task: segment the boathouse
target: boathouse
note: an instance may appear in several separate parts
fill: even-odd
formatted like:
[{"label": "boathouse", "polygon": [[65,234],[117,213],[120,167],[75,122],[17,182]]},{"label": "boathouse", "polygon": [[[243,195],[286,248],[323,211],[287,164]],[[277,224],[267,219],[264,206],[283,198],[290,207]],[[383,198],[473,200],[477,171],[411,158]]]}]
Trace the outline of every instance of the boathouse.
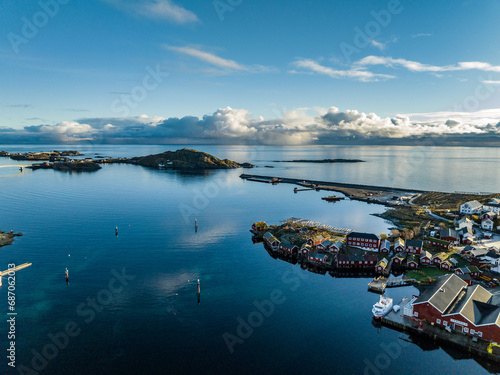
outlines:
[{"label": "boathouse", "polygon": [[266,232],[263,236],[264,241],[275,250],[279,248],[280,242],[274,235],[269,232]]},{"label": "boathouse", "polygon": [[329,249],[330,252],[335,254],[340,252],[340,251],[343,247],[343,243],[341,241],[337,241],[331,245]]},{"label": "boathouse", "polygon": [[439,277],[436,283],[423,292],[413,304],[413,315],[417,318],[433,323],[438,326],[448,327],[457,332],[482,338],[488,341],[500,342],[500,296],[494,295],[479,285],[469,286],[467,282],[454,274]]},{"label": "boathouse", "polygon": [[298,249],[299,250],[297,245],[294,245],[288,242],[283,241],[283,242],[280,243],[279,248],[281,250],[289,254],[291,254],[293,255],[298,253]]},{"label": "boathouse", "polygon": [[316,246],[318,250],[323,251],[328,251],[333,244],[333,242],[329,240],[326,240],[320,243]]},{"label": "boathouse", "polygon": [[303,256],[307,256],[310,252],[311,250],[311,246],[309,244],[305,243],[306,244],[303,244],[300,250],[300,252]]},{"label": "boathouse", "polygon": [[406,254],[403,253],[399,253],[395,255],[392,260],[394,265],[399,265],[401,266],[404,262],[406,258]]},{"label": "boathouse", "polygon": [[310,262],[314,263],[325,264],[327,261],[327,254],[326,254],[322,252],[310,252],[308,256],[309,263]]},{"label": "boathouse", "polygon": [[389,261],[385,258],[384,258],[378,262],[375,267],[375,271],[378,273],[384,273],[386,270],[388,266]]},{"label": "boathouse", "polygon": [[373,251],[377,251],[380,246],[380,236],[372,233],[350,232],[346,237],[347,245],[349,246],[372,250]]},{"label": "boathouse", "polygon": [[262,231],[267,229],[268,227],[266,223],[264,222],[256,222],[252,224],[252,230],[257,231]]},{"label": "boathouse", "polygon": [[338,254],[336,257],[336,264],[338,268],[373,268],[377,263],[377,257],[372,254],[356,255]]}]

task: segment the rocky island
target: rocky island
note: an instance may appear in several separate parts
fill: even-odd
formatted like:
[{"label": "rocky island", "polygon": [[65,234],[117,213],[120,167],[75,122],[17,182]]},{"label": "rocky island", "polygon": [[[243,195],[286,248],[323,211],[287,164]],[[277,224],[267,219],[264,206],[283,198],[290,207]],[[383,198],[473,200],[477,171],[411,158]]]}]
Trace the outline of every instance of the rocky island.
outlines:
[{"label": "rocky island", "polygon": [[174,151],[168,151],[158,154],[139,157],[135,157],[128,159],[108,159],[101,162],[106,163],[125,163],[134,164],[146,167],[160,169],[192,170],[201,169],[222,169],[245,168],[251,168],[255,166],[249,163],[240,163],[227,159],[220,159],[207,153],[185,148]]},{"label": "rocky island", "polygon": [[9,245],[13,242],[15,237],[18,236],[22,236],[22,233],[16,234],[12,232],[6,233],[2,231],[0,231],[0,247],[4,246]]},{"label": "rocky island", "polygon": [[0,156],[9,157],[14,160],[35,161],[53,161],[62,158],[70,156],[78,156],[83,155],[77,151],[71,150],[66,151],[62,151],[54,150],[55,151],[42,152],[38,152],[32,153],[34,152],[22,153],[9,153],[5,151],[0,151]]},{"label": "rocky island", "polygon": [[81,160],[71,160],[67,161],[50,163],[47,162],[34,164],[30,166],[26,167],[33,170],[40,169],[51,169],[60,171],[73,172],[91,172],[96,171],[102,168],[100,165],[93,161]]}]

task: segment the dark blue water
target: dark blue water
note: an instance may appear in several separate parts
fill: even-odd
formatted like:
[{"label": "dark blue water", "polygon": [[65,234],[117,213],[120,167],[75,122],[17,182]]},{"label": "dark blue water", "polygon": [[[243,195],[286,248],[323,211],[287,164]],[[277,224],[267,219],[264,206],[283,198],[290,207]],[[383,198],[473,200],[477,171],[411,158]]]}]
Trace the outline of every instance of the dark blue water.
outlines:
[{"label": "dark blue water", "polygon": [[[0,251],[0,263],[5,270],[8,263],[32,262],[34,266],[16,273],[16,334],[17,368],[39,366],[41,374],[177,374],[208,373],[367,374],[436,373],[429,364],[439,363],[439,373],[460,374],[487,373],[474,359],[457,360],[442,348],[424,352],[417,344],[406,345],[409,336],[384,328],[379,331],[371,324],[371,307],[379,297],[366,291],[369,278],[338,278],[310,273],[294,265],[270,257],[261,244],[253,244],[249,230],[252,222],[263,220],[273,224],[291,216],[305,218],[336,226],[378,233],[386,231],[391,225],[369,214],[383,211],[384,207],[349,201],[329,204],[321,200],[321,192],[293,193],[293,185],[274,186],[244,181],[238,177],[242,170],[216,171],[202,175],[150,170],[130,165],[109,165],[94,174],[72,174],[41,170],[17,175],[14,168],[1,169],[0,229],[25,233]],[[242,161],[250,160],[265,165],[271,160],[332,155],[332,150],[318,154],[314,150],[294,155],[289,149],[262,151],[233,147],[202,147],[204,151]],[[333,165],[290,166],[262,169],[263,174],[285,173],[292,175],[307,173],[303,178],[342,179],[332,172]],[[125,147],[85,150],[114,156],[158,153],[159,147],[136,146],[126,152]],[[390,289],[388,294],[397,300],[416,292],[411,288]],[[367,176],[355,168],[366,168],[364,164],[349,165],[351,183],[357,174],[365,184]],[[0,295],[1,311],[7,312],[6,277]],[[3,352],[7,347],[7,325],[4,321],[0,343]],[[2,357],[0,373],[13,374]],[[58,336],[60,348],[52,345],[51,334]],[[200,304],[196,295],[197,279],[201,282]],[[69,285],[63,280],[66,266],[70,276]],[[41,362],[37,352],[53,359]],[[74,337],[65,338],[68,326]],[[0,164],[15,164],[6,158]],[[195,234],[194,219],[200,226]],[[256,305],[265,307],[262,314]]]}]

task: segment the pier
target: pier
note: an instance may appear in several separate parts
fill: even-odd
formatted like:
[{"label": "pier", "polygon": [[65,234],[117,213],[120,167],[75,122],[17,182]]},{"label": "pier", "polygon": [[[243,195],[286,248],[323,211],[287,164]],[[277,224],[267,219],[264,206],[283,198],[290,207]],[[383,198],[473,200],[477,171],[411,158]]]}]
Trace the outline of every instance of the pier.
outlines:
[{"label": "pier", "polygon": [[426,336],[437,342],[456,347],[475,356],[482,357],[495,362],[500,363],[500,355],[488,352],[489,342],[482,339],[454,331],[448,332],[444,328],[436,326],[432,323],[404,315],[404,306],[409,302],[409,298],[404,298],[400,303],[401,308],[399,312],[390,311],[382,320],[382,325],[401,332],[406,332]]},{"label": "pier", "polygon": [[298,179],[281,177],[265,176],[259,175],[241,174],[240,178],[254,181],[258,180],[261,182],[267,182],[269,183],[276,182],[300,185],[304,187],[315,185],[314,188],[318,188],[322,190],[330,190],[342,192],[343,191],[335,188],[370,190],[374,190],[390,192],[396,191],[400,192],[417,193],[424,193],[428,191],[414,189],[400,188],[380,186],[376,186],[355,184],[322,181]]},{"label": "pier", "polygon": [[8,270],[2,271],[0,273],[0,286],[2,286],[2,277],[9,274],[11,272],[17,272],[17,271],[28,267],[32,265],[32,263],[24,263],[24,264],[17,266]]}]

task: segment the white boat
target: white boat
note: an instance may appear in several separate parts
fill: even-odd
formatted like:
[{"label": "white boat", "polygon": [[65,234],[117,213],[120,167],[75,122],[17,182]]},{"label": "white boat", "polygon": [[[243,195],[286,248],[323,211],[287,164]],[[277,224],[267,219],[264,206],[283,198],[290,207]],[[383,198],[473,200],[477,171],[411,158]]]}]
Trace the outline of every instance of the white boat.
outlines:
[{"label": "white boat", "polygon": [[376,303],[375,303],[373,307],[372,312],[375,318],[379,318],[379,319],[383,317],[388,313],[389,313],[392,308],[393,304],[393,300],[390,298],[382,296],[380,296],[380,300]]}]

